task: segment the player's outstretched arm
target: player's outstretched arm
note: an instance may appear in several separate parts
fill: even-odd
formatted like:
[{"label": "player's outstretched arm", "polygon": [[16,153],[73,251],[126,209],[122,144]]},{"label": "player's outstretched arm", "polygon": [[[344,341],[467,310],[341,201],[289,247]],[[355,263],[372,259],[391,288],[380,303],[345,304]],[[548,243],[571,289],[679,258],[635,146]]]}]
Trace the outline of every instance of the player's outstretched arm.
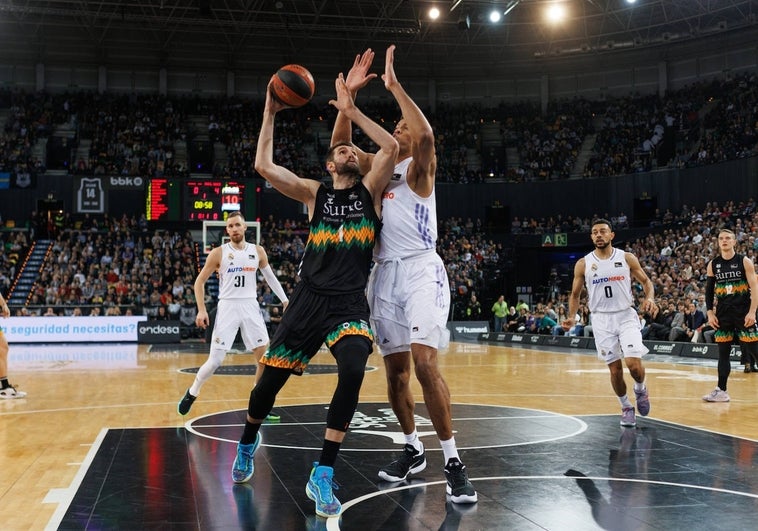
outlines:
[{"label": "player's outstretched arm", "polygon": [[359,127],[380,147],[373,160],[371,168],[364,176],[363,183],[375,199],[381,199],[381,193],[387,185],[391,177],[399,147],[397,142],[388,131],[365,115],[355,104],[353,99],[348,90],[342,74],[335,80],[335,87],[338,99],[328,102],[332,105]]},{"label": "player's outstretched arm", "polygon": [[426,196],[431,193],[436,173],[436,155],[433,129],[421,110],[407,93],[397,78],[394,68],[394,59],[395,45],[391,45],[386,52],[385,72],[382,77],[386,88],[390,91],[400,107],[403,119],[406,123],[413,142],[411,148],[415,176],[410,178],[420,182],[412,183],[414,190],[421,195]]},{"label": "player's outstretched arm", "polygon": [[273,97],[270,80],[266,93],[266,98],[261,129],[258,139],[255,161],[255,170],[275,188],[285,195],[306,204],[310,213],[315,202],[315,198],[319,183],[313,180],[301,178],[288,169],[275,163],[273,159],[273,142],[274,122],[276,113],[286,107]]}]

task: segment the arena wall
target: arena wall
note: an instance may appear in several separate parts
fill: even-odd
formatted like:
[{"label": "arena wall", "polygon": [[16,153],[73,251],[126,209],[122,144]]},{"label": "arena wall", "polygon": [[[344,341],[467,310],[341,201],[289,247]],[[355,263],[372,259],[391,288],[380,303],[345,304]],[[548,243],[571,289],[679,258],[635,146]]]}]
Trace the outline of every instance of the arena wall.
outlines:
[{"label": "arena wall", "polygon": [[[556,215],[589,217],[596,215],[625,213],[634,224],[645,224],[644,216],[638,211],[638,200],[643,197],[651,201],[664,213],[667,208],[677,212],[685,205],[701,208],[709,201],[723,202],[758,197],[758,158],[754,157],[707,166],[683,169],[669,169],[604,178],[519,183],[439,184],[437,190],[438,214],[441,219],[456,217],[486,219],[487,209],[497,202],[507,208],[509,221],[513,217],[547,217]],[[42,174],[38,176],[35,189],[11,189],[3,191],[3,205],[2,214],[5,219],[25,220],[37,209],[38,201],[52,197],[62,201],[65,212],[77,213],[78,190],[75,181],[83,176]],[[109,177],[89,177],[101,181],[105,196],[105,209],[112,215],[139,215],[145,212],[144,186],[126,189],[122,186],[110,186]],[[301,205],[271,189],[262,186],[263,191],[256,216],[264,219],[270,215],[287,218],[300,219],[304,214]],[[186,221],[183,226],[192,229],[192,223]],[[199,227],[201,222],[193,222]]]}]

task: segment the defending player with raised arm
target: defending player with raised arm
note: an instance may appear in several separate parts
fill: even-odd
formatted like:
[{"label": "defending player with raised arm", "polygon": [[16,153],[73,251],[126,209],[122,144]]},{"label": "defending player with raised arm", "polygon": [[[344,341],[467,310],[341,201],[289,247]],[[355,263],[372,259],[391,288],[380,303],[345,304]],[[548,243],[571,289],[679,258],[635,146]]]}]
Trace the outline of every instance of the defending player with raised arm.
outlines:
[{"label": "defending player with raised arm", "polygon": [[286,308],[288,298],[268,262],[267,253],[262,246],[246,242],[245,237],[247,226],[243,215],[239,211],[228,214],[225,229],[231,241],[212,249],[194,283],[194,290],[197,307],[196,325],[204,329],[209,326],[209,317],[205,302],[205,286],[212,273],[219,272],[219,298],[210,345],[209,357],[199,370],[193,383],[179,402],[177,408],[179,414],[186,415],[199,394],[202,386],[223,362],[227,352],[231,349],[238,330],[248,351],[252,351],[257,364],[255,383],[259,380],[264,368],[260,362],[270,338],[257,299],[257,287],[256,274],[260,271],[270,288]]},{"label": "defending player with raised arm", "polygon": [[341,73],[334,83],[338,99],[328,102],[356,123],[381,148],[362,180],[355,149],[348,143],[332,145],[326,159],[326,168],[331,177],[331,185],[300,177],[273,161],[274,115],[285,107],[273,99],[269,85],[254,168],[280,192],[303,203],[307,207],[310,232],[298,273],[301,280],[295,288],[288,307],[261,362],[266,365],[261,379],[251,392],[245,426],[237,448],[237,455],[232,468],[232,480],[239,483],[250,480],[254,472],[253,456],[260,443],[260,425],[273,405],[277,394],[292,374],[301,374],[324,342],[335,358],[338,369],[337,385],[327,413],[325,435],[319,460],[314,462],[306,487],[306,493],[315,503],[316,514],[325,517],[338,516],[342,506],[332,492],[334,469],[340,447],[356,409],[368,357],[372,351],[373,333],[369,325],[369,311],[365,290],[371,264],[373,248],[381,227],[380,215],[381,195],[391,176],[398,145],[390,133],[364,115],[355,105]]},{"label": "defending player with raised arm", "polygon": [[[444,455],[444,471],[447,481],[446,491],[453,503],[475,503],[478,497],[459,455],[453,434],[450,392],[438,366],[438,349],[447,346],[449,335],[446,325],[450,306],[449,284],[444,263],[436,251],[437,225],[435,186],[437,163],[433,130],[423,113],[398,81],[394,68],[395,45],[386,50],[385,69],[382,80],[399,105],[402,116],[392,133],[400,146],[393,177],[383,196],[382,207],[383,232],[374,252],[375,267],[372,272],[368,289],[372,323],[384,360],[387,377],[389,401],[403,431],[406,445],[398,459],[380,469],[377,475],[385,481],[396,482],[425,469],[426,461],[423,443],[419,439],[414,417],[415,403],[410,384],[412,358],[417,379],[423,390],[424,400]],[[374,77],[368,72],[374,52],[368,50],[356,59],[347,79],[348,88],[354,94]],[[337,117],[332,142],[351,141],[350,118],[342,113]],[[364,165],[372,155],[360,153]]]},{"label": "defending player with raised arm", "polygon": [[588,295],[588,305],[592,318],[593,331],[598,357],[606,362],[610,372],[611,385],[622,407],[621,426],[633,428],[636,424],[635,409],[628,397],[621,360],[623,359],[634,381],[637,410],[641,416],[647,416],[651,408],[645,380],[645,369],[640,358],[649,351],[643,344],[638,314],[634,307],[635,303],[631,288],[633,278],[642,285],[645,297],[641,309],[655,316],[658,310],[654,298],[654,285],[641,266],[637,256],[613,247],[612,242],[615,235],[610,222],[604,219],[597,219],[592,222],[591,236],[595,249],[577,262],[574,269],[572,288],[569,298],[568,318],[561,324],[566,331],[574,326],[582,292],[586,287]]}]

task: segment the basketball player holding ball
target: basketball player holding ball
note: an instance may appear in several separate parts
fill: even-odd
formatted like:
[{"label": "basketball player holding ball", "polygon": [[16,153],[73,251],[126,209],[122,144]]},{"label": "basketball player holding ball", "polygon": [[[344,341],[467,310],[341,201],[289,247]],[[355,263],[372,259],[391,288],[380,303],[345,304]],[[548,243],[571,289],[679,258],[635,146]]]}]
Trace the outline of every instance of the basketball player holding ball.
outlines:
[{"label": "basketball player holding ball", "polygon": [[380,214],[382,193],[391,177],[398,146],[392,135],[356,108],[341,73],[335,83],[337,99],[328,102],[354,121],[379,147],[379,151],[362,179],[355,150],[348,142],[332,145],[326,159],[326,168],[332,179],[332,186],[300,177],[272,160],[275,113],[287,107],[273,97],[272,86],[274,79],[269,83],[254,168],[281,193],[307,206],[310,232],[299,273],[301,280],[295,288],[287,309],[261,361],[266,366],[260,379],[251,392],[245,425],[232,469],[232,481],[239,483],[248,481],[254,473],[253,455],[260,444],[260,426],[273,406],[277,394],[293,373],[300,375],[325,342],[338,364],[338,381],[326,418],[326,429],[320,459],[313,465],[306,487],[307,496],[314,501],[316,514],[323,517],[333,517],[341,514],[341,505],[333,492],[334,467],[340,447],[355,411],[368,357],[372,351],[373,335],[369,325],[369,309],[365,294],[374,245],[381,227]]}]

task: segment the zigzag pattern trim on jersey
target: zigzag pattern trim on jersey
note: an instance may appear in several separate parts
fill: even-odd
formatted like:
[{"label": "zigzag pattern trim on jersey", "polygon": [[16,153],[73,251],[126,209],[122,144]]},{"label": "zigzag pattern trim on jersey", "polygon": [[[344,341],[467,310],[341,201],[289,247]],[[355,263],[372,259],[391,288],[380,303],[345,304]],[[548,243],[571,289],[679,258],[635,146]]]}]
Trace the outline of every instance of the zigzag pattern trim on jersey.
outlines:
[{"label": "zigzag pattern trim on jersey", "polygon": [[372,342],[374,341],[374,334],[368,324],[362,321],[353,321],[349,322],[345,322],[327,336],[325,343],[328,348],[332,346],[344,337],[354,335],[364,336]]},{"label": "zigzag pattern trim on jersey", "polygon": [[274,348],[268,350],[261,360],[261,363],[274,367],[288,369],[300,373],[304,371],[311,360],[300,351],[294,351],[281,344]]},{"label": "zigzag pattern trim on jersey", "polygon": [[745,294],[749,292],[749,286],[746,280],[743,280],[732,283],[720,284],[715,286],[715,294],[717,298],[728,296],[728,295]]},{"label": "zigzag pattern trim on jersey", "polygon": [[334,248],[351,248],[356,247],[364,249],[373,246],[375,239],[375,226],[371,220],[363,219],[358,223],[354,223],[346,222],[336,229],[332,226],[319,223],[312,228],[308,240],[308,242],[314,250],[321,251],[331,247]]},{"label": "zigzag pattern trim on jersey", "polygon": [[[758,332],[756,332],[755,325],[749,329],[740,329],[736,331],[738,340],[742,342],[749,343],[758,342]],[[714,335],[714,341],[717,343],[730,343],[734,341],[734,331],[730,330],[717,330]]]}]

